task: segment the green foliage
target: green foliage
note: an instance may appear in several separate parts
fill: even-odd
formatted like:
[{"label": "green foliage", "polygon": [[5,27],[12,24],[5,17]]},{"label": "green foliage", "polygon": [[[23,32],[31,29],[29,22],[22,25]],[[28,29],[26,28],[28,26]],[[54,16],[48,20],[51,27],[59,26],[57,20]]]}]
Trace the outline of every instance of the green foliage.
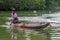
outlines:
[{"label": "green foliage", "polygon": [[60,4],[60,0],[0,0],[0,9],[3,10],[11,10],[13,7],[17,9],[15,10],[45,10],[43,9],[47,10],[58,9],[60,9],[60,5],[58,4]]},{"label": "green foliage", "polygon": [[[43,9],[44,8],[45,4],[45,1],[41,0],[4,0],[2,4],[3,8],[3,9],[7,10],[11,10],[13,6],[15,8],[17,9],[15,10],[31,10],[38,9]],[[42,8],[42,7],[43,7],[43,8]]]},{"label": "green foliage", "polygon": [[59,3],[59,0],[46,0],[46,10],[54,10],[58,8],[58,10],[60,6],[59,5],[60,1]]},{"label": "green foliage", "polygon": [[2,1],[4,0],[0,0],[0,3],[4,2]]}]

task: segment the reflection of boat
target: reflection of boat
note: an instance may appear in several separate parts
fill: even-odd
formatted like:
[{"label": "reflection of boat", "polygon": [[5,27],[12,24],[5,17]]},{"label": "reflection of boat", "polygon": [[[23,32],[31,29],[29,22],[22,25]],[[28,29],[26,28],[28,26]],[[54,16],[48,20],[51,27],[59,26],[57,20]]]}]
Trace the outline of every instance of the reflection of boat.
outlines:
[{"label": "reflection of boat", "polygon": [[50,24],[47,22],[28,22],[24,23],[19,23],[13,24],[13,23],[10,25],[14,25],[18,27],[27,28],[43,28],[48,26]]}]

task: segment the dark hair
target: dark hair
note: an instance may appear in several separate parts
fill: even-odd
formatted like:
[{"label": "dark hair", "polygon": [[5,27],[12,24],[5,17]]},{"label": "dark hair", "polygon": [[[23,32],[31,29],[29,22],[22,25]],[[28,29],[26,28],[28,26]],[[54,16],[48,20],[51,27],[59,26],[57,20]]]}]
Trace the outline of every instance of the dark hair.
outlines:
[{"label": "dark hair", "polygon": [[13,12],[13,16],[15,13],[16,12]]}]

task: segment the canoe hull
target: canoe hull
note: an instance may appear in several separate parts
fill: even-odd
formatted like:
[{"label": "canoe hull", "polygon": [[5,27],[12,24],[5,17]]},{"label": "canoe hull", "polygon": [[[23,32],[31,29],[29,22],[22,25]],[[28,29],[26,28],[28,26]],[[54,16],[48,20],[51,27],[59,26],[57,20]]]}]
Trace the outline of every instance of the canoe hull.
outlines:
[{"label": "canoe hull", "polygon": [[47,27],[50,23],[45,22],[35,23],[31,22],[33,23],[27,22],[29,23],[17,23],[12,25],[15,25],[16,27],[27,28],[42,28]]},{"label": "canoe hull", "polygon": [[[32,26],[24,25],[22,26],[23,28],[44,28],[47,27],[49,25],[49,23],[47,23],[43,25],[40,24],[40,25],[36,25],[34,26],[34,25],[33,26],[31,25]],[[39,24],[39,23],[38,23]]]}]

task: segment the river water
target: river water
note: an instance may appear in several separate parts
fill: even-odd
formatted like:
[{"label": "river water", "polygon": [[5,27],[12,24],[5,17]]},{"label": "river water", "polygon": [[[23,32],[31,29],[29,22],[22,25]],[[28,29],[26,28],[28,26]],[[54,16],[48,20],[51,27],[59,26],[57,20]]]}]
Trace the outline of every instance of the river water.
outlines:
[{"label": "river water", "polygon": [[51,40],[60,40],[60,12],[55,12],[57,13],[50,14],[46,14],[42,15],[42,17],[50,19],[51,22],[52,20],[55,21],[50,23],[50,26],[51,24],[53,28],[51,30],[53,31],[50,32],[51,36]]},{"label": "river water", "polygon": [[[60,26],[60,12],[55,12],[57,13],[49,14],[44,14],[41,16],[29,17],[25,16],[23,17],[19,17],[17,18],[21,21],[25,21],[34,22],[50,22],[51,25],[55,27],[55,26],[58,27]],[[2,25],[5,26],[8,28],[8,26],[10,27],[9,24],[9,22],[7,22],[5,23],[9,25],[6,25]],[[11,20],[13,18],[9,17],[5,17],[8,19],[6,20]]]},{"label": "river water", "polygon": [[[53,27],[55,25],[55,26],[60,26],[60,12],[57,12],[52,14],[44,14],[42,16],[28,17],[27,16],[24,16],[24,17],[18,17],[18,18],[20,21],[30,21],[30,22],[50,22]],[[11,17],[7,17],[8,20],[10,20],[11,19]],[[8,23],[7,21],[6,23]],[[53,25],[53,24],[55,24]]]},{"label": "river water", "polygon": [[[52,14],[44,14],[41,16],[29,17],[25,16],[23,17],[19,17],[17,18],[21,21],[25,21],[34,22],[50,22],[50,25],[52,25],[52,27],[57,27],[57,28],[53,29],[55,28],[51,29],[53,30],[53,32],[55,31],[56,34],[57,30],[56,31],[54,30],[58,28],[59,27],[60,27],[60,12],[56,12]],[[59,40],[60,40],[60,35],[59,37],[60,33],[59,34],[57,33],[58,36],[57,37],[54,33],[51,33],[52,35],[51,36],[51,40],[56,40],[54,39]],[[7,22],[5,23],[9,25],[2,25],[8,28],[6,29],[9,29],[10,28],[9,23],[10,22]],[[5,17],[8,19],[6,20],[11,20],[13,18],[9,17]]]}]

